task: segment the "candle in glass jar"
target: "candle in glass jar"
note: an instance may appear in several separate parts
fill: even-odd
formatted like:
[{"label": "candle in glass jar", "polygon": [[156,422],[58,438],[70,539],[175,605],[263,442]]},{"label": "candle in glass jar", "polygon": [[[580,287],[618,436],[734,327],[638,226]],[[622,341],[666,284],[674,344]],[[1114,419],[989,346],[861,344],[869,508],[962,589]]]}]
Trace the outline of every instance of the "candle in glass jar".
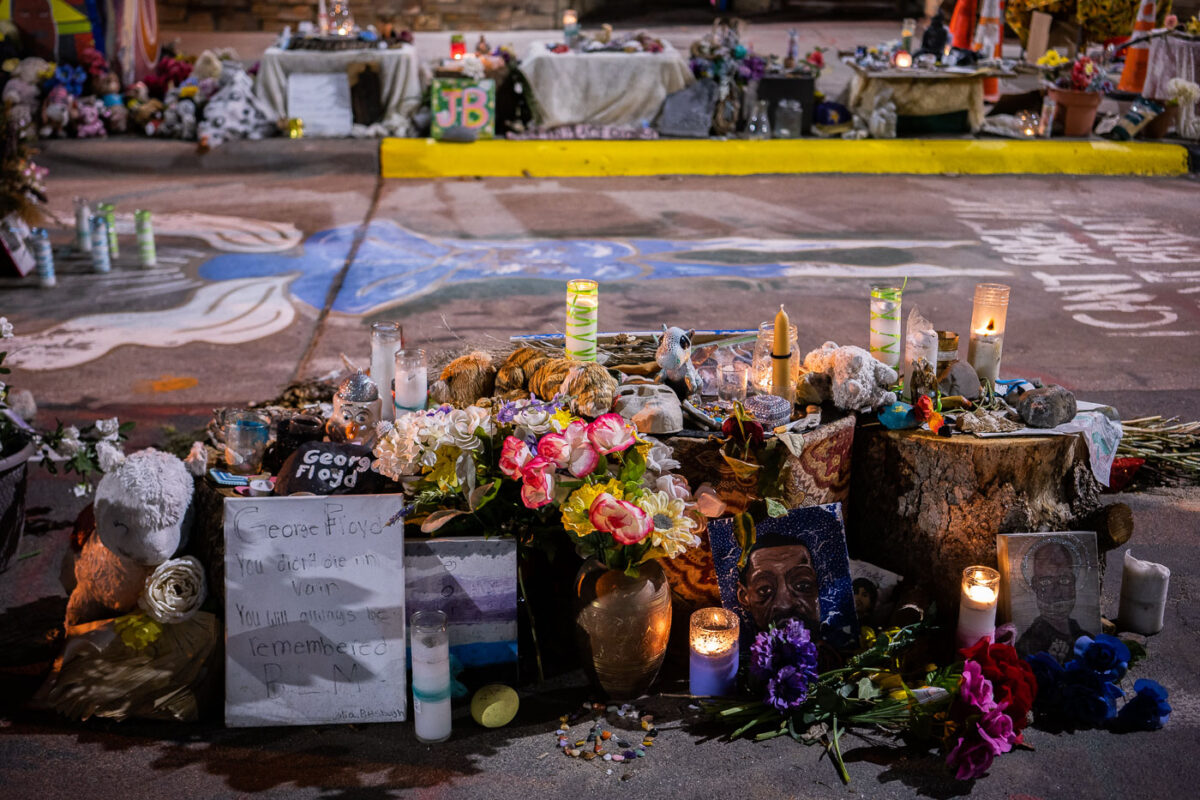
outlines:
[{"label": "candle in glass jar", "polygon": [[900,50],[894,55],[894,64],[897,68],[904,69],[910,68],[912,65],[912,56],[908,51]]},{"label": "candle in glass jar", "polygon": [[981,379],[995,383],[999,376],[1010,287],[1000,284],[980,284],[976,286],[968,351],[968,361]]},{"label": "candle in glass jar", "polygon": [[596,281],[584,279],[576,279],[568,282],[566,303],[567,307],[565,335],[565,354],[568,359],[579,361],[595,361],[597,353],[598,309],[598,285]]},{"label": "candle in glass jar", "polygon": [[395,351],[394,360],[394,403],[396,416],[409,412],[423,410],[426,405],[428,397],[427,378],[427,367],[425,351],[420,349],[407,350],[400,349]]},{"label": "candle in glass jar", "polygon": [[706,608],[695,611],[690,617],[690,657],[689,661],[690,693],[695,696],[725,696],[733,692],[739,664],[739,620],[735,613],[723,608]]},{"label": "candle in glass jar", "polygon": [[410,621],[411,635],[412,687],[415,730],[418,740],[427,743],[443,742],[451,735],[451,687],[448,636],[446,628],[447,618],[445,612],[433,610],[414,612]]},{"label": "candle in glass jar", "polygon": [[985,566],[972,566],[964,569],[956,640],[959,648],[970,647],[986,636],[989,640],[994,637],[1000,578],[999,571]]},{"label": "candle in glass jar", "polygon": [[1163,565],[1137,559],[1127,550],[1124,558],[1118,619],[1122,629],[1142,635],[1151,635],[1160,632],[1163,626],[1170,574],[1170,570]]},{"label": "candle in glass jar", "polygon": [[402,328],[398,322],[373,322],[371,329],[371,359],[370,376],[375,381],[382,399],[381,419],[394,419],[394,402],[395,352],[402,347]]},{"label": "candle in glass jar", "polygon": [[889,367],[899,370],[901,359],[901,317],[902,287],[887,285],[872,285],[870,295],[869,322],[869,345],[872,356]]},{"label": "candle in glass jar", "polygon": [[792,399],[792,388],[790,370],[790,362],[792,357],[791,346],[789,339],[790,321],[782,303],[780,309],[775,318],[774,329],[774,338],[772,352],[772,382],[771,393],[786,399]]},{"label": "candle in glass jar", "polygon": [[577,12],[572,9],[565,9],[562,15],[562,19],[564,38],[569,41],[579,36],[580,29]]}]

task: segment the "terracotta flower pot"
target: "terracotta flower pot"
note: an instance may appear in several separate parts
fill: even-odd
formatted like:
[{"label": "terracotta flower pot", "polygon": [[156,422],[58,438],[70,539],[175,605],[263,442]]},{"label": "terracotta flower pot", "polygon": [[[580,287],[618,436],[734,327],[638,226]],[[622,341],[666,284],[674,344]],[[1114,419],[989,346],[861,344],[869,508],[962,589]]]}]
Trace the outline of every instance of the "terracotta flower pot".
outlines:
[{"label": "terracotta flower pot", "polygon": [[1097,110],[1103,96],[1100,92],[1085,92],[1055,88],[1050,88],[1047,93],[1057,102],[1062,121],[1063,135],[1067,137],[1086,137],[1090,134],[1095,121]]},{"label": "terracotta flower pot", "polygon": [[656,560],[641,565],[639,576],[633,579],[620,571],[609,569],[593,557],[583,564],[576,579],[576,633],[584,668],[599,687],[613,699],[628,699],[644,694],[656,678],[666,651],[671,625],[671,603],[669,582]]},{"label": "terracotta flower pot", "polygon": [[27,444],[20,450],[0,459],[0,571],[5,570],[18,552],[25,524],[25,496],[27,469],[27,462],[34,452],[33,444]]}]

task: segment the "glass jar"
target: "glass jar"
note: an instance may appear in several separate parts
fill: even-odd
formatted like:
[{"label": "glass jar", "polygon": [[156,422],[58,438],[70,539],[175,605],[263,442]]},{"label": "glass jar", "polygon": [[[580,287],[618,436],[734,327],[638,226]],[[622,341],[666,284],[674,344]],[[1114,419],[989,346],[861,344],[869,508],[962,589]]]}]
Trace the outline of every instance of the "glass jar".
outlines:
[{"label": "glass jar", "polygon": [[221,424],[225,442],[225,457],[228,469],[232,473],[242,475],[256,474],[261,468],[263,456],[270,438],[270,423],[265,414],[250,410],[234,410],[225,413]]},{"label": "glass jar", "polygon": [[381,419],[390,420],[394,418],[394,378],[395,372],[394,353],[403,346],[403,330],[399,322],[383,321],[371,325],[371,355],[370,376],[375,382],[382,400]]},{"label": "glass jar", "polygon": [[410,620],[410,637],[412,668],[413,713],[416,736],[422,742],[435,743],[447,740],[451,733],[451,683],[446,613],[439,610],[415,611]]},{"label": "glass jar", "polygon": [[[755,344],[749,380],[754,390],[762,394],[772,394],[772,355],[774,344],[774,322],[762,322],[759,327],[758,336]],[[790,384],[794,386],[799,377],[803,358],[798,346],[798,333],[795,325],[789,325],[788,339],[791,356],[789,363]]]},{"label": "glass jar", "polygon": [[768,114],[768,104],[766,100],[757,100],[747,123],[746,129],[747,139],[771,139],[771,126]]},{"label": "glass jar", "polygon": [[791,98],[780,100],[775,109],[775,123],[773,127],[774,138],[784,139],[799,138],[802,134],[803,111],[802,104],[797,100]]}]

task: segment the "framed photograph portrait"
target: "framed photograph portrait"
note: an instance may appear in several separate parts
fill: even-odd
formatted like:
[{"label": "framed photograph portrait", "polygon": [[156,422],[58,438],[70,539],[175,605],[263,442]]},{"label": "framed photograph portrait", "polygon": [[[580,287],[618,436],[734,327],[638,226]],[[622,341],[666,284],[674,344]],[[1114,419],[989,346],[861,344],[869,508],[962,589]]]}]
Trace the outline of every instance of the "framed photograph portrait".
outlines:
[{"label": "framed photograph portrait", "polygon": [[1061,663],[1072,657],[1075,640],[1082,635],[1093,636],[1101,632],[1099,569],[1095,532],[1002,533],[997,536],[998,559],[1001,576],[1001,612],[1016,628],[1016,649],[1022,657],[1041,651],[1047,652]]},{"label": "framed photograph portrait", "polygon": [[794,617],[805,622],[823,654],[836,663],[836,652],[856,645],[860,628],[855,610],[841,504],[792,509],[783,517],[759,521],[745,559],[730,519],[712,521],[709,525],[710,542],[723,606],[740,615],[743,640],[748,644],[759,631]]}]

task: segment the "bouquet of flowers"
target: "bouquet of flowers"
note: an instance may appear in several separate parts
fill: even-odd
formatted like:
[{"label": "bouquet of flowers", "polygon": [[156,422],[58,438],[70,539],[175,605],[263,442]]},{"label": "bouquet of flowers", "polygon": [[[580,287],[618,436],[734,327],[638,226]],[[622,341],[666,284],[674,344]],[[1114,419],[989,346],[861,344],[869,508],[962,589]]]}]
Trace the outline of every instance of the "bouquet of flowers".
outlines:
[{"label": "bouquet of flowers", "polygon": [[1103,68],[1088,56],[1080,55],[1072,62],[1055,50],[1049,50],[1036,62],[1055,88],[1084,92],[1112,92],[1112,84]]}]

